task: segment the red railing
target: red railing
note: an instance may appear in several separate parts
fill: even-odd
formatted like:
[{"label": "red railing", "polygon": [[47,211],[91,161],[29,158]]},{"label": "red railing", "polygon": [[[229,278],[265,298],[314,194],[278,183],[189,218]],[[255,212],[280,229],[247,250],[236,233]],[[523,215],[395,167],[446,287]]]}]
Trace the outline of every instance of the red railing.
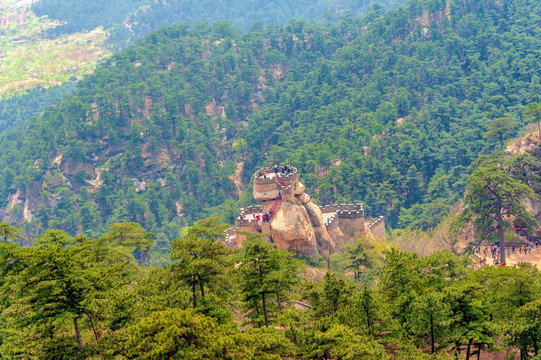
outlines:
[{"label": "red railing", "polygon": [[277,175],[276,178],[277,182],[279,182],[282,186],[286,186],[286,183],[279,179]]},{"label": "red railing", "polygon": [[270,222],[276,213],[281,204],[283,198],[279,197],[275,199],[269,212],[268,213],[264,215],[263,220],[265,222]]}]

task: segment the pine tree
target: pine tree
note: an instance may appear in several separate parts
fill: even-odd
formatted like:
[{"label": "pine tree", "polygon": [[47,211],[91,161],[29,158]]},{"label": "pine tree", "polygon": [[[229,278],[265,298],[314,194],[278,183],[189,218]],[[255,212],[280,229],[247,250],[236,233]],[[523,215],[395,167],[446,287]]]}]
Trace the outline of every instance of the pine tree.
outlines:
[{"label": "pine tree", "polygon": [[194,308],[198,306],[198,297],[205,298],[205,288],[216,282],[226,282],[225,275],[228,269],[232,264],[233,260],[231,257],[232,251],[215,239],[219,236],[223,236],[223,232],[227,226],[226,224],[219,224],[216,217],[199,221],[186,231],[186,235],[173,241],[171,252],[171,259],[177,261],[172,267],[174,274],[181,280],[190,286],[192,291],[192,299]]},{"label": "pine tree", "polygon": [[[241,287],[245,303],[249,311],[248,316],[256,323],[268,327],[269,325],[271,314],[275,309],[280,310],[282,306],[282,302],[293,284],[298,281],[298,276],[297,271],[299,264],[296,260],[288,259],[294,255],[292,253],[274,248],[274,245],[263,240],[256,234],[247,234],[247,239],[242,250],[242,264],[239,268],[241,277]],[[276,299],[276,308],[274,305],[274,299]]]},{"label": "pine tree", "polygon": [[536,198],[535,193],[531,188],[510,176],[501,166],[491,164],[486,166],[481,166],[472,173],[464,200],[464,209],[458,220],[464,226],[469,220],[473,221],[481,240],[496,233],[498,236],[500,248],[500,263],[505,265],[505,229],[510,228],[511,224],[503,216],[509,214],[514,216],[516,221],[520,221],[530,227],[536,223],[532,215],[527,212],[521,201],[526,198]]}]

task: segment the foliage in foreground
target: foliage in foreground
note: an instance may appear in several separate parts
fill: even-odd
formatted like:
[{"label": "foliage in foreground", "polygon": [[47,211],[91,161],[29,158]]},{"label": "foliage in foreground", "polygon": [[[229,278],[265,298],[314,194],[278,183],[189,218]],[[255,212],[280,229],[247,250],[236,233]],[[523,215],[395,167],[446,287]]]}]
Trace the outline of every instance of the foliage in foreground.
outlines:
[{"label": "foliage in foreground", "polygon": [[[350,261],[362,275],[351,278],[329,270],[320,283],[299,280],[299,260],[254,236],[249,237],[243,251],[231,251],[216,241],[216,234],[224,228],[215,218],[200,221],[174,242],[171,250],[178,262],[168,267],[141,267],[134,257],[140,253],[133,238],[121,240],[118,229],[134,229],[134,224],[119,224],[102,238],[71,237],[61,231],[51,230],[38,239],[33,246],[23,248],[10,240],[17,238],[17,230],[4,225],[6,236],[0,243],[0,352],[5,359],[202,359],[424,359],[471,358],[482,352],[497,350],[520,352],[521,359],[535,358],[541,341],[541,274],[533,266],[473,268],[467,259],[442,251],[423,258],[391,249],[385,251],[385,265],[360,244],[351,245],[343,262]],[[312,308],[296,309],[294,304],[308,304]],[[358,259],[364,259],[364,267],[358,267]]]}]

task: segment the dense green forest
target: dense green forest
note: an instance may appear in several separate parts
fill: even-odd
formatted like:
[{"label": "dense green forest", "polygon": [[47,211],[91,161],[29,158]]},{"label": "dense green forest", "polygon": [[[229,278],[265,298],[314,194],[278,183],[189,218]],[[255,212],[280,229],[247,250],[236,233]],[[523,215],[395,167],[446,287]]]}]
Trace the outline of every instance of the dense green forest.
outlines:
[{"label": "dense green forest", "polygon": [[54,86],[47,89],[40,87],[29,90],[26,94],[5,99],[0,100],[0,133],[12,129],[32,117],[41,115],[43,108],[54,103],[54,102],[70,92],[74,88],[74,83],[66,83],[61,86]]},{"label": "dense green forest", "polygon": [[[466,257],[460,257],[444,250],[423,258],[391,248],[379,251],[366,238],[346,246],[342,253],[330,256],[330,271],[306,268],[304,262],[252,234],[238,252],[227,248],[215,239],[227,227],[210,218],[198,222],[172,243],[170,256],[177,261],[168,267],[148,267],[146,254],[155,236],[134,223],[116,223],[100,238],[72,237],[60,230],[48,230],[29,247],[18,246],[18,229],[1,222],[0,261],[0,352],[5,359],[334,359],[401,359],[405,360],[442,359],[475,359],[495,351],[508,358],[538,359],[541,340],[541,275],[534,266],[524,263],[516,267],[477,267]],[[319,281],[302,280],[308,274],[318,274]],[[343,276],[354,271],[358,276]]]},{"label": "dense green forest", "polygon": [[203,21],[211,23],[226,20],[232,23],[236,27],[247,32],[253,24],[261,23],[265,25],[274,24],[284,25],[292,19],[308,21],[335,21],[344,14],[360,15],[370,11],[383,11],[394,7],[404,2],[404,0],[383,0],[379,1],[369,0],[301,0],[289,1],[279,0],[275,1],[245,0],[230,1],[222,0],[217,1],[209,0],[181,0],[165,1],[161,0],[153,2],[131,15],[127,21],[130,25],[113,29],[111,37],[121,44],[127,39],[139,38],[160,26],[185,22],[192,23]]},{"label": "dense green forest", "polygon": [[228,1],[192,0],[153,1],[143,0],[104,1],[64,0],[41,0],[32,4],[32,10],[39,16],[45,16],[65,23],[48,31],[52,34],[69,33],[90,30],[100,26],[111,29],[111,44],[116,48],[122,47],[128,42],[139,38],[163,26],[181,23],[189,23],[206,22],[211,24],[218,21],[228,20],[237,28],[246,31],[256,23],[285,25],[290,19],[305,20],[335,20],[338,15],[348,12],[357,15],[363,14],[371,5],[377,3],[374,9],[392,8],[404,0],[385,0],[376,2],[372,0],[319,0],[315,1],[301,0],[292,1],[278,0],[273,1],[245,0]]},{"label": "dense green forest", "polygon": [[[42,0],[32,3],[30,10],[39,17],[34,19],[31,27],[39,32],[33,35],[41,39],[38,46],[42,52],[46,49],[56,57],[78,58],[83,67],[84,61],[81,57],[81,49],[73,49],[55,44],[50,50],[44,44],[44,38],[65,42],[61,35],[88,32],[100,27],[106,28],[108,37],[108,48],[119,49],[162,26],[180,23],[213,22],[227,20],[240,29],[247,30],[256,23],[273,24],[284,24],[292,18],[304,20],[322,20],[325,14],[328,21],[337,21],[339,14],[346,12],[359,15],[366,11],[373,2],[369,0],[325,1],[298,1],[294,4],[286,1],[267,2],[259,1],[153,1],[146,0],[112,1],[87,1]],[[57,87],[48,88],[47,84],[65,82],[68,78],[73,78],[72,74],[50,74],[51,66],[42,66],[47,57],[43,55],[34,60],[35,49],[29,49],[14,61],[15,67],[4,71],[4,76],[14,83],[18,81],[20,86],[30,86],[23,76],[31,77],[35,75],[26,73],[15,74],[14,69],[32,69],[46,79],[40,78],[46,86],[42,89],[30,89],[26,94],[23,87],[17,91],[25,94],[8,94],[14,99],[0,100],[0,133],[16,126],[30,117],[41,113],[44,107],[49,105],[75,83],[70,79],[60,93]],[[4,41],[17,50],[22,41],[32,38],[26,33],[17,33],[17,28],[24,28],[27,24],[18,24],[5,29],[0,28],[0,34],[4,34]],[[380,11],[398,5],[403,0],[387,0],[374,7]],[[47,22],[59,21],[53,26],[35,26]],[[9,14],[10,10],[0,9],[10,20]],[[76,44],[85,40],[75,39]]]},{"label": "dense green forest", "polygon": [[231,224],[238,206],[250,203],[250,189],[239,196],[231,179],[239,161],[244,161],[244,182],[248,185],[251,174],[268,159],[291,163],[300,169],[310,194],[321,203],[364,201],[369,215],[385,215],[391,225],[431,228],[463,194],[469,165],[481,154],[486,154],[503,144],[488,131],[494,118],[511,118],[514,124],[502,139],[508,140],[530,119],[523,116],[524,105],[537,100],[540,93],[540,3],[518,0],[476,2],[413,1],[382,16],[376,10],[361,19],[345,15],[340,21],[316,25],[294,20],[285,26],[254,26],[244,33],[227,23],[170,26],[154,33],[106,61],[69,96],[21,129],[0,137],[0,200],[8,220],[22,225],[29,236],[36,236],[48,228],[60,228],[71,234],[95,235],[106,231],[108,222],[135,221],[163,237],[176,238],[180,227],[213,213]]},{"label": "dense green forest", "polygon": [[[204,23],[172,25],[153,32],[101,63],[94,73],[77,84],[30,92],[26,98],[0,99],[0,189],[0,359],[323,359],[327,360],[380,359],[426,360],[500,358],[541,360],[541,273],[534,265],[519,262],[532,256],[504,250],[506,245],[522,240],[512,227],[533,233],[538,225],[522,200],[541,194],[541,2],[526,0],[413,0],[391,12],[374,5],[363,17],[355,17],[355,9],[370,5],[369,1],[316,1],[294,8],[277,1],[160,1],[75,2],[66,8],[59,0],[42,0],[32,7],[67,22],[57,32],[73,32],[100,25],[107,27],[118,44],[152,31],[158,19]],[[254,170],[273,160],[298,167],[307,193],[319,204],[363,201],[367,216],[384,215],[389,228],[387,241],[368,236],[358,238],[327,258],[302,259],[292,253],[279,250],[256,234],[248,234],[242,249],[228,249],[219,240],[238,214],[238,207],[253,203],[250,183]],[[473,239],[499,242],[501,263],[511,260],[517,266],[484,266]],[[517,155],[503,151],[509,139],[522,135],[530,122],[528,140],[538,151]],[[288,13],[325,19],[322,23],[287,20]],[[451,250],[465,246],[460,256],[450,251],[432,251],[429,239]],[[424,248],[423,256],[402,250],[408,241]],[[103,18],[87,16],[97,10],[112,8]],[[216,21],[229,12],[238,15],[229,22]],[[138,24],[126,32],[113,24]],[[246,27],[248,16],[261,22]],[[541,248],[534,246],[533,257],[539,257]],[[28,118],[14,129],[10,124]],[[141,9],[130,16],[132,5]],[[238,174],[244,184],[233,183]]]}]

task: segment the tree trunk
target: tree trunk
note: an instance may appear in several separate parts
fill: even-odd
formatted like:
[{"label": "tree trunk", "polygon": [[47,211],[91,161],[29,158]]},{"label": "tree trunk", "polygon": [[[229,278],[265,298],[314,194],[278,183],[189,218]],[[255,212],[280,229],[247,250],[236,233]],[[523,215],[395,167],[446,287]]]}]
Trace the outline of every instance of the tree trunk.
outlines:
[{"label": "tree trunk", "polygon": [[277,292],[277,303],[280,313],[282,313],[282,308],[283,310],[282,306],[280,296]]},{"label": "tree trunk", "polygon": [[472,339],[470,339],[467,346],[466,352],[466,356],[465,360],[469,360],[470,356],[471,345],[472,343]]},{"label": "tree trunk", "polygon": [[481,349],[481,345],[479,343],[478,347],[477,358],[477,360],[480,360]]},{"label": "tree trunk", "polygon": [[431,353],[432,355],[435,351],[435,340],[434,325],[433,314],[430,314],[430,331],[431,349]]},{"label": "tree trunk", "polygon": [[78,350],[81,355],[84,351],[83,343],[82,343],[80,331],[77,318],[76,317],[73,319],[75,331],[78,345]]},{"label": "tree trunk", "polygon": [[368,303],[365,303],[364,306],[363,306],[366,317],[367,327],[369,335],[370,336],[372,336],[372,328],[370,312],[369,305]]},{"label": "tree trunk", "polygon": [[502,217],[501,212],[502,211],[498,212],[497,220],[498,222],[497,229],[499,237],[500,258],[500,265],[502,265],[506,263],[505,252],[506,251],[505,246],[505,236],[504,229],[502,225]]},{"label": "tree trunk", "polygon": [[201,296],[203,299],[205,296],[204,287],[203,283],[199,274],[197,276],[199,281]]},{"label": "tree trunk", "polygon": [[197,306],[197,302],[196,285],[196,281],[195,276],[194,274],[192,281],[192,289],[193,303],[193,307],[196,308]]},{"label": "tree trunk", "polygon": [[144,267],[144,253],[143,249],[140,249],[140,266],[143,267]]},{"label": "tree trunk", "polygon": [[265,323],[265,327],[269,328],[268,327],[268,318],[266,304],[265,292],[262,292],[262,302],[264,317]]},{"label": "tree trunk", "polygon": [[98,334],[95,328],[91,315],[87,312],[85,312],[90,322],[95,338],[97,346],[99,346],[99,339]]}]

